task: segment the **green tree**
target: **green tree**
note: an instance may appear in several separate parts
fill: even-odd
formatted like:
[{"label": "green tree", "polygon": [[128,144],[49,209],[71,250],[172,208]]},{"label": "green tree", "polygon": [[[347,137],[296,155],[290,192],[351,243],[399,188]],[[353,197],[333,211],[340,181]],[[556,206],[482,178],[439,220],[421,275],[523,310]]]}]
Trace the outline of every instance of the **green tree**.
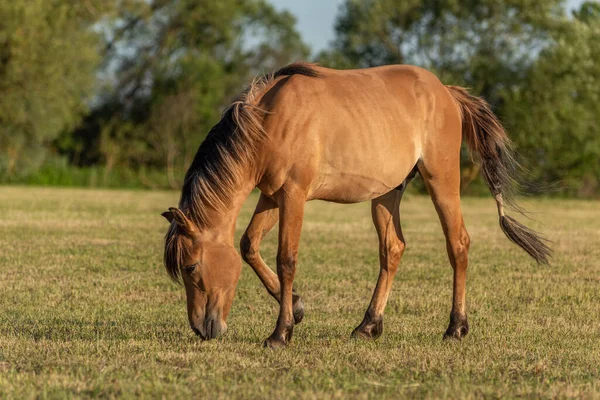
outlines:
[{"label": "green tree", "polygon": [[0,175],[9,176],[27,173],[43,162],[47,143],[57,137],[62,130],[74,128],[86,110],[86,102],[94,90],[95,72],[100,62],[98,37],[90,28],[97,18],[111,10],[100,0],[90,0],[83,2],[75,2],[56,0],[12,0],[0,2]]},{"label": "green tree", "polygon": [[[345,0],[336,23],[336,39],[331,50],[322,54],[320,58],[328,65],[345,67],[364,67],[386,64],[402,63],[419,65],[431,70],[439,76],[444,83],[466,86],[475,94],[484,96],[494,107],[499,116],[504,117],[507,93],[516,88],[523,88],[540,53],[554,46],[557,40],[556,33],[565,31],[573,23],[567,18],[564,0],[446,0]],[[479,168],[472,164],[465,150],[463,161],[463,190],[478,176]],[[520,127],[511,125],[514,130]]]},{"label": "green tree", "polygon": [[358,67],[364,67],[387,64],[416,64],[433,70],[444,78],[469,86],[494,101],[499,87],[498,82],[506,83],[522,76],[525,68],[532,63],[537,53],[549,43],[551,33],[565,22],[564,0],[533,1],[529,0],[403,0],[347,0],[344,4],[336,23],[336,38],[332,51],[339,62]]},{"label": "green tree", "polygon": [[177,187],[180,174],[174,172],[188,167],[199,144],[211,127],[218,121],[221,111],[252,77],[292,61],[305,58],[309,51],[294,28],[295,20],[289,12],[278,12],[264,0],[155,0],[138,2],[136,7],[126,9],[116,18],[102,24],[106,42],[105,89],[95,110],[72,140],[63,140],[63,148],[74,160],[78,151],[92,157],[78,158],[83,162],[104,162],[109,168],[118,165],[136,169],[143,167],[166,169],[171,187]]},{"label": "green tree", "polygon": [[588,196],[598,192],[600,188],[600,138],[598,131],[600,120],[600,4],[587,2],[575,13],[570,23],[554,35],[554,45],[544,50],[528,73],[523,86],[507,88],[504,115],[510,129],[519,145],[519,151],[527,160],[533,175],[540,182],[559,182],[568,193]]}]

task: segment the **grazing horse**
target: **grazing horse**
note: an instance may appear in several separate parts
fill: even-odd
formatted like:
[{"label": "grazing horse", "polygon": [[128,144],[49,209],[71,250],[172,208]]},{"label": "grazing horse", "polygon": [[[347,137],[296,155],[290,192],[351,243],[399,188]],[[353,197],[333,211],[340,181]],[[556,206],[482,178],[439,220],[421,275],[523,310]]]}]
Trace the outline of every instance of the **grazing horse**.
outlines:
[{"label": "grazing horse", "polygon": [[[185,177],[179,205],[162,214],[171,224],[165,239],[164,264],[170,276],[176,280],[182,279],[186,290],[188,315],[191,328],[203,339],[214,338],[226,330],[226,319],[232,303],[242,264],[233,242],[236,219],[243,203],[256,186],[261,193],[256,209],[240,243],[241,256],[254,270],[268,291],[281,304],[275,329],[264,345],[275,349],[287,345],[291,338],[294,325],[302,320],[304,312],[301,300],[292,287],[297,265],[299,243],[305,203],[314,199],[343,203],[353,203],[371,200],[372,217],[379,239],[380,272],[371,302],[360,325],[353,332],[353,337],[376,338],[382,334],[384,310],[405,245],[400,223],[399,206],[405,188],[417,172],[422,176],[440,219],[445,236],[448,256],[454,272],[452,309],[445,337],[460,338],[469,332],[464,300],[470,238],[464,224],[460,204],[460,150],[463,137],[481,163],[482,174],[497,204],[500,225],[506,236],[540,263],[547,263],[552,252],[544,239],[505,214],[505,204],[512,205],[513,172],[516,165],[506,133],[486,102],[471,95],[463,88],[443,85],[432,73],[414,66],[397,65],[357,70],[335,70],[305,63],[294,63],[256,81],[229,107],[201,145]],[[279,220],[279,231],[276,275],[265,263],[258,252],[262,238]]]}]

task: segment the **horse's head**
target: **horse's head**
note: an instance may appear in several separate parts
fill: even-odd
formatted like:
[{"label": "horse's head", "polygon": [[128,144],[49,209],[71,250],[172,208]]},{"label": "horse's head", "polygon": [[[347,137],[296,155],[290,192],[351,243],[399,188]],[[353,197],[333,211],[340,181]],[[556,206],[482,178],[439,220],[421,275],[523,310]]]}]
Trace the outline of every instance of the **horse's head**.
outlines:
[{"label": "horse's head", "polygon": [[233,246],[221,239],[219,235],[209,232],[204,232],[200,229],[180,210],[176,208],[172,208],[162,214],[171,224],[166,237],[164,258],[165,266],[171,277],[177,281],[181,275],[186,291],[188,316],[191,327],[195,333],[205,340],[217,337],[227,329],[226,319],[233,301],[238,280],[240,276],[242,267],[241,259]]}]

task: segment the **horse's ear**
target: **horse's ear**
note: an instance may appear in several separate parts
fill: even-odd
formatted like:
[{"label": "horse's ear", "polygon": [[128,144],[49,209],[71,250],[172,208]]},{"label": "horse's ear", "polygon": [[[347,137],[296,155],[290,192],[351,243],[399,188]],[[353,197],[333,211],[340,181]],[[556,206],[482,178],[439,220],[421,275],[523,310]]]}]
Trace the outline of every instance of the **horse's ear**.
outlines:
[{"label": "horse's ear", "polygon": [[[180,209],[174,207],[170,207],[168,212],[171,216],[172,220],[173,220],[182,228],[187,232],[191,234],[196,231],[194,224],[188,219]],[[166,216],[165,214],[165,218],[170,219]]]},{"label": "horse's ear", "polygon": [[171,211],[166,211],[160,214],[170,223],[174,220],[174,219],[173,215]]}]

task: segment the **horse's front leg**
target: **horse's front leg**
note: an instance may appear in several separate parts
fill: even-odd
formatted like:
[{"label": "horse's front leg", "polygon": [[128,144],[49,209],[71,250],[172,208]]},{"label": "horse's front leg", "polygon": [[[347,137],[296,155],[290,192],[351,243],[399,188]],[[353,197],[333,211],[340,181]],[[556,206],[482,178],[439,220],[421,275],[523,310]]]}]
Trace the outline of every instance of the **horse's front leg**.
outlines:
[{"label": "horse's front leg", "polygon": [[291,339],[294,325],[293,306],[293,293],[292,288],[297,264],[299,243],[306,198],[306,194],[300,190],[288,189],[281,193],[278,199],[280,210],[279,238],[277,260],[277,274],[279,279],[281,294],[279,315],[275,330],[265,342],[265,347],[278,348],[286,346]]},{"label": "horse's front leg", "polygon": [[[279,219],[279,209],[276,203],[271,199],[263,194],[261,195],[249,225],[248,226],[240,241],[240,250],[242,257],[252,268],[266,288],[270,295],[280,302],[281,296],[280,285],[278,277],[268,266],[261,256],[259,250],[261,241],[264,237],[273,227]],[[293,293],[293,312],[295,325],[300,323],[304,315],[304,308],[300,296]]]}]

